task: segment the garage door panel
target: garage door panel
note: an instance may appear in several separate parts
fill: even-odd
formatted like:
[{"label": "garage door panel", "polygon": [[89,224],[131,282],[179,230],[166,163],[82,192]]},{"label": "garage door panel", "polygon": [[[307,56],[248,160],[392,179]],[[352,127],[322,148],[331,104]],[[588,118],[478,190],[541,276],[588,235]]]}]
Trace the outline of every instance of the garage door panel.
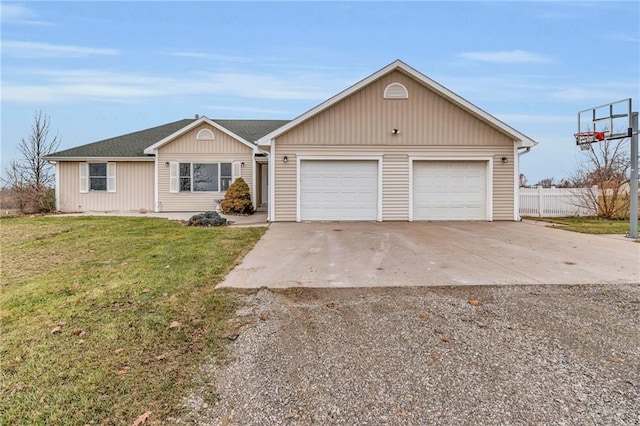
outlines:
[{"label": "garage door panel", "polygon": [[300,164],[300,220],[377,220],[378,193],[378,161],[364,160],[302,160]]},{"label": "garage door panel", "polygon": [[486,220],[486,196],[487,192],[486,181],[487,165],[486,161],[415,161],[413,167],[413,220]]}]

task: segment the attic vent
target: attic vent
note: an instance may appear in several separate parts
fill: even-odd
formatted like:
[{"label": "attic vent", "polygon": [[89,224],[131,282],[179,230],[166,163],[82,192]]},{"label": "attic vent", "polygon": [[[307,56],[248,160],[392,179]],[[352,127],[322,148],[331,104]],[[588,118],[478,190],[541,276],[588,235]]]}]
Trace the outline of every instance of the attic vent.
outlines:
[{"label": "attic vent", "polygon": [[385,88],[384,95],[384,99],[408,99],[408,92],[405,86],[399,83],[391,83]]},{"label": "attic vent", "polygon": [[208,129],[201,129],[197,134],[196,139],[199,140],[212,140],[214,139],[214,135],[212,131]]}]

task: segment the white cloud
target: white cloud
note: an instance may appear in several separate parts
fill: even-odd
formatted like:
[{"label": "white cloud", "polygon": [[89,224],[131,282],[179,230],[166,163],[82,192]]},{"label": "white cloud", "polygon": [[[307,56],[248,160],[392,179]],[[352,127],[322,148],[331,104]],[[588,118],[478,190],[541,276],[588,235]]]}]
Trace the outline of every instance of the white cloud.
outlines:
[{"label": "white cloud", "polygon": [[2,3],[0,6],[0,14],[2,21],[9,21],[13,20],[29,18],[34,15],[32,11],[28,8],[22,4],[6,3]]},{"label": "white cloud", "polygon": [[169,56],[198,59],[214,60],[222,62],[226,62],[247,63],[252,61],[246,57],[220,54],[208,53],[197,51],[176,51],[171,53],[170,51]]},{"label": "white cloud", "polygon": [[638,94],[638,90],[637,83],[615,82],[605,82],[601,84],[588,85],[580,87],[569,87],[555,91],[550,95],[553,99],[561,101],[580,101],[603,102],[610,102],[628,98]]},{"label": "white cloud", "polygon": [[510,51],[495,51],[491,52],[487,51],[469,52],[464,52],[459,55],[466,59],[483,62],[496,63],[547,63],[551,62],[551,59],[543,55],[521,50],[514,50]]},{"label": "white cloud", "polygon": [[287,115],[291,116],[298,115],[299,111],[295,113],[288,111],[273,109],[266,108],[244,107],[236,107],[225,105],[204,105],[203,108],[208,110],[229,112],[230,111],[234,112],[251,113],[263,114],[276,115]]},{"label": "white cloud", "polygon": [[7,55],[24,58],[42,58],[65,57],[83,57],[95,55],[101,55],[114,56],[119,54],[118,49],[88,47],[71,45],[61,45],[39,42],[32,42],[3,40],[1,43],[2,54]]},{"label": "white cloud", "polygon": [[576,119],[575,115],[557,114],[559,115],[543,114],[525,114],[503,113],[492,114],[499,119],[508,123],[528,123],[532,124],[549,123],[555,123],[564,124],[568,122],[574,122]]},{"label": "white cloud", "polygon": [[636,34],[614,33],[608,34],[603,36],[604,39],[609,40],[616,42],[624,42],[633,43],[637,44],[640,43],[640,37]]},{"label": "white cloud", "polygon": [[38,15],[31,9],[22,4],[14,3],[0,3],[0,20],[5,24],[11,23],[16,24],[39,25],[53,25],[49,22],[35,19]]},{"label": "white cloud", "polygon": [[177,77],[161,77],[144,74],[126,73],[78,69],[80,70],[39,70],[23,71],[20,77],[35,77],[39,83],[22,83],[15,78],[5,77],[2,83],[2,102],[19,103],[60,103],[84,100],[95,100],[127,102],[143,98],[210,95],[257,99],[302,100],[323,100],[352,82],[342,77],[329,77],[317,74],[289,75],[276,74],[224,73],[196,73],[184,74]]},{"label": "white cloud", "polygon": [[199,59],[213,59],[213,55],[211,55],[206,53],[198,52],[180,51],[178,52],[172,52],[168,54],[171,56],[188,58]]}]

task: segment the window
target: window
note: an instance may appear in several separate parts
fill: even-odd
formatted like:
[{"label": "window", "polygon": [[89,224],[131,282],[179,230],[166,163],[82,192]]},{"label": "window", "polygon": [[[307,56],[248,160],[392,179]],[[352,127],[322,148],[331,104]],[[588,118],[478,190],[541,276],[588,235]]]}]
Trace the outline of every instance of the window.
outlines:
[{"label": "window", "polygon": [[399,83],[395,82],[390,84],[385,88],[384,93],[384,99],[408,99],[408,92],[405,86]]},{"label": "window", "polygon": [[107,191],[107,163],[90,163],[89,166],[89,191]]},{"label": "window", "polygon": [[227,190],[232,180],[232,163],[179,163],[179,192],[223,192]]},{"label": "window", "polygon": [[214,140],[214,135],[212,131],[208,129],[202,129],[197,133],[196,138],[198,140]]},{"label": "window", "polygon": [[191,167],[190,163],[179,163],[179,185],[180,191],[191,191]]},{"label": "window", "polygon": [[116,168],[117,162],[95,163],[79,162],[79,193],[87,193],[91,191],[105,191],[111,193],[116,193]]},{"label": "window", "polygon": [[193,191],[218,191],[218,164],[192,164],[193,174]]},{"label": "window", "polygon": [[220,166],[221,171],[220,174],[221,191],[226,191],[231,183],[232,179],[232,163],[221,163]]}]

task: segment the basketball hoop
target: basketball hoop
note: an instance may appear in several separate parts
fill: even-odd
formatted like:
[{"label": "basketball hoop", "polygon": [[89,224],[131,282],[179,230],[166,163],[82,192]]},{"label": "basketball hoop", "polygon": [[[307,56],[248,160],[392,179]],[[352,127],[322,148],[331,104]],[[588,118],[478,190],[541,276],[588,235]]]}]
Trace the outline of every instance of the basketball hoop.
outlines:
[{"label": "basketball hoop", "polygon": [[574,134],[576,144],[582,146],[601,141],[605,139],[605,132],[582,132]]}]

